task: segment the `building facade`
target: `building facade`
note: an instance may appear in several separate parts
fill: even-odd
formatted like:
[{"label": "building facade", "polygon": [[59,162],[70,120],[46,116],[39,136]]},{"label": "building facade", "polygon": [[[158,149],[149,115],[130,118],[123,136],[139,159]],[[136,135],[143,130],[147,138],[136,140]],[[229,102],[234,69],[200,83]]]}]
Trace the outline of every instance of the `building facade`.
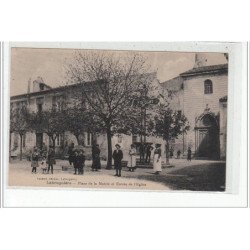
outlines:
[{"label": "building facade", "polygon": [[[39,77],[31,83],[31,81],[28,82],[28,90],[26,94],[19,95],[11,97],[10,102],[13,109],[23,106],[26,106],[30,112],[37,112],[49,110],[53,107],[60,108],[64,102],[65,103],[70,106],[74,101],[76,96],[81,90],[79,84],[70,85],[54,88],[52,88],[44,83],[41,77]],[[85,154],[87,159],[91,159],[91,153],[93,141],[99,145],[101,150],[101,158],[105,160],[108,154],[107,139],[106,134],[98,134],[94,136],[91,132],[85,132],[80,135],[78,139],[71,133],[67,131],[58,135],[55,142],[55,149],[57,157],[62,157],[66,155],[70,144],[78,145],[79,141],[81,145],[83,145]],[[39,148],[42,148],[43,142],[47,146],[53,143],[50,138],[46,133],[37,131],[35,132],[28,132],[23,136],[22,145],[20,145],[20,136],[16,133],[11,133],[10,144],[10,153],[12,157],[19,155],[20,151],[20,147],[22,147],[22,151],[24,155],[29,155],[31,150],[35,145]],[[142,139],[139,135],[135,135],[115,134],[112,138],[112,144],[113,146],[118,143],[120,144],[124,154],[124,160],[127,160],[129,156],[129,151],[131,144],[136,144],[138,155],[139,153],[139,149]],[[151,95],[156,96],[159,92],[160,84],[156,77],[156,73],[152,73],[147,79],[152,82],[152,86]],[[161,138],[145,137],[143,139],[143,143],[160,143],[163,145]]]},{"label": "building facade", "polygon": [[226,128],[227,106],[228,74],[228,64],[212,65],[206,65],[205,56],[197,60],[197,58],[193,69],[182,73],[177,77],[162,83],[165,95],[168,94],[170,97],[170,104],[173,109],[177,110],[186,116],[190,125],[190,130],[172,142],[172,147],[175,152],[179,150],[185,155],[189,146],[191,149],[194,157],[208,159],[226,159]]}]

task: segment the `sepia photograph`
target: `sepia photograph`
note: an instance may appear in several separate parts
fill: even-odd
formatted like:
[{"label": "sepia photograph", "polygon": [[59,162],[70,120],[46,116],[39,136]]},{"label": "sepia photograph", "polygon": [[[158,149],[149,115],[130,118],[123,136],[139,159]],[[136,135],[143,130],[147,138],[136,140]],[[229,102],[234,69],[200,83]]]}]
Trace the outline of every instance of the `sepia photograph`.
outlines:
[{"label": "sepia photograph", "polygon": [[200,250],[209,250],[215,246],[226,250],[249,245],[249,177],[249,62],[250,50],[248,26],[249,8],[243,1],[202,4],[197,1],[117,1],[113,0],[55,1],[24,1],[11,0],[0,2],[3,10],[0,16],[0,138],[0,232],[2,245],[11,249],[40,250],[48,248],[64,250],[81,246],[89,250],[102,248],[126,250],[132,248],[146,250],[169,248],[173,250],[185,249]]},{"label": "sepia photograph", "polygon": [[10,76],[9,149],[8,187],[33,187],[103,189],[182,191],[213,191],[224,192],[226,184],[227,111],[228,79],[228,53],[201,52],[145,51],[82,49],[36,48],[12,47],[11,51]]}]

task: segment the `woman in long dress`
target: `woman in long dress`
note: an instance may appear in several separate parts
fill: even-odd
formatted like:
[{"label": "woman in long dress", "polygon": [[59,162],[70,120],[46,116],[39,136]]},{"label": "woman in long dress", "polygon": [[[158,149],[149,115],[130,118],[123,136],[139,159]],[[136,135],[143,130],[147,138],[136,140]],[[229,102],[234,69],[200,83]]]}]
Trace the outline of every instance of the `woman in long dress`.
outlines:
[{"label": "woman in long dress", "polygon": [[133,143],[131,146],[131,149],[129,151],[129,157],[130,155],[129,159],[130,157],[129,166],[128,164],[129,171],[134,172],[134,171],[136,168],[136,149]]},{"label": "woman in long dress", "polygon": [[99,171],[97,170],[101,169],[100,153],[100,149],[98,144],[94,145],[93,144],[92,151],[92,171]]},{"label": "woman in long dress", "polygon": [[153,168],[155,172],[155,174],[159,174],[162,170],[161,159],[161,146],[160,144],[156,144],[155,147],[156,147],[154,152],[153,167]]}]

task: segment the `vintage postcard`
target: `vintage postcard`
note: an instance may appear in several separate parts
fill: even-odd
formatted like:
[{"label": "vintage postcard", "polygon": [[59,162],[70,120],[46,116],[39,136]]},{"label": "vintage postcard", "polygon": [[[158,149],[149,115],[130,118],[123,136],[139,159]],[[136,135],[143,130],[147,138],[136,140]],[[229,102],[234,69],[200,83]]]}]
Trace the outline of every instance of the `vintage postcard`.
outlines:
[{"label": "vintage postcard", "polygon": [[227,150],[228,82],[230,72],[228,65],[230,58],[229,53],[219,52],[203,52],[130,50],[55,48],[10,47],[10,71],[9,86],[10,90],[9,123],[9,160],[7,182],[8,187],[35,187],[93,189],[167,191],[211,191],[226,192]]}]

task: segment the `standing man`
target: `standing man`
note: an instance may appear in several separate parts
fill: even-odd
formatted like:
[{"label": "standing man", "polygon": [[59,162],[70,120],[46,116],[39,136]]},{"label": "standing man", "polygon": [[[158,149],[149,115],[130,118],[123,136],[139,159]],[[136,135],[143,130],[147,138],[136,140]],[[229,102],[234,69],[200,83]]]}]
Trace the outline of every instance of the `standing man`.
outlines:
[{"label": "standing man", "polygon": [[47,172],[49,173],[50,169],[52,174],[53,174],[53,166],[55,163],[55,152],[52,145],[51,146],[50,144],[47,158],[48,170]]},{"label": "standing man", "polygon": [[39,156],[38,149],[35,145],[31,154],[31,161],[32,173],[35,173],[36,175],[36,170],[38,166],[38,164]]},{"label": "standing man", "polygon": [[142,143],[141,143],[139,148],[140,156],[140,163],[144,162],[145,150],[145,145]]},{"label": "standing man", "polygon": [[148,145],[146,151],[146,163],[150,163],[151,157],[151,153],[152,149],[153,149],[151,145]]},{"label": "standing man", "polygon": [[170,149],[170,158],[174,157],[173,156],[174,150],[172,146]]},{"label": "standing man", "polygon": [[68,157],[70,165],[72,165],[73,162],[74,164],[74,154],[75,156],[74,147],[74,143],[70,143],[72,144],[70,145],[68,151],[69,159]]},{"label": "standing man", "polygon": [[115,146],[116,148],[113,153],[114,165],[116,172],[115,176],[121,177],[122,162],[121,164],[121,162],[123,158],[123,153],[119,144],[116,144]]}]

